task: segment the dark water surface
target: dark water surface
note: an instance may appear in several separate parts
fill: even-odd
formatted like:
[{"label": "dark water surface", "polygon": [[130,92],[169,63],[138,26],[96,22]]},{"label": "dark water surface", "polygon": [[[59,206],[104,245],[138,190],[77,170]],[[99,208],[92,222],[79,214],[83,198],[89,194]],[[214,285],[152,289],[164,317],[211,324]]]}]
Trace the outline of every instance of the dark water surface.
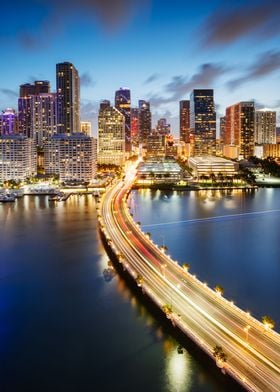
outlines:
[{"label": "dark water surface", "polygon": [[177,342],[146,309],[118,275],[110,282],[104,282],[103,272],[108,260],[100,241],[97,229],[95,203],[92,197],[71,197],[67,202],[50,205],[47,197],[25,197],[15,203],[0,205],[0,387],[0,392],[35,391],[91,391],[95,392],[110,391],[223,391],[223,381],[185,351],[182,356],[177,353]]},{"label": "dark water surface", "polygon": [[178,192],[165,192],[146,190],[134,191],[131,197],[131,207],[136,220],[140,220],[144,231],[152,233],[152,239],[160,244],[164,243],[172,257],[180,263],[186,262],[190,263],[190,271],[198,276],[200,280],[205,281],[212,287],[218,284],[223,286],[226,298],[231,299],[244,310],[248,310],[256,317],[260,319],[264,315],[270,315],[276,322],[276,329],[280,332],[280,189],[273,189],[269,188],[249,191],[234,190],[230,192],[222,191]]},{"label": "dark water surface", "polygon": [[[103,272],[108,260],[100,241],[97,228],[95,202],[92,197],[71,197],[67,202],[50,205],[46,197],[26,197],[13,203],[0,206],[0,392],[27,391],[149,391],[226,391],[222,379],[186,351],[183,355],[177,354],[177,341],[144,306],[121,278],[117,276],[109,282],[104,281]],[[226,295],[255,314],[269,314],[280,324],[280,313],[278,301],[280,297],[279,279],[280,275],[280,212],[218,218],[202,221],[186,220],[241,213],[280,210],[280,190],[267,189],[251,193],[236,193],[232,195],[197,193],[174,193],[143,191],[135,191],[132,195],[132,209],[142,225],[165,224],[145,227],[159,243],[164,241],[172,255],[180,262],[189,261],[192,271],[212,285],[218,283],[224,286]]]}]

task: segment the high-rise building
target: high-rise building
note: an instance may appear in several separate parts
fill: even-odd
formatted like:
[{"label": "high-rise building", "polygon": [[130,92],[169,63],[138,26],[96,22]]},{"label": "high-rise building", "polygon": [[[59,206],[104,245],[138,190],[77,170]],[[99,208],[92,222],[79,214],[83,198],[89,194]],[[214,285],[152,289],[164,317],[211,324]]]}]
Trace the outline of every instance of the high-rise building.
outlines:
[{"label": "high-rise building", "polygon": [[221,118],[220,116],[220,135],[219,137],[221,144],[224,144],[226,128],[226,116],[222,116]]},{"label": "high-rise building", "polygon": [[100,111],[105,109],[111,106],[111,104],[109,100],[102,100],[100,103]]},{"label": "high-rise building", "polygon": [[165,137],[164,135],[156,134],[151,134],[147,137],[146,150],[146,156],[149,157],[164,157],[165,153]]},{"label": "high-rise building", "polygon": [[48,81],[34,81],[34,84],[28,83],[20,85],[20,97],[27,97],[33,95],[38,95],[42,93],[50,93],[50,82]]},{"label": "high-rise building", "polygon": [[18,130],[18,117],[15,110],[10,108],[8,108],[0,114],[0,135],[8,135],[17,134]]},{"label": "high-rise building", "polygon": [[156,130],[158,134],[166,136],[170,134],[171,128],[170,124],[168,124],[166,118],[160,118],[157,123]]},{"label": "high-rise building", "polygon": [[137,145],[139,140],[139,109],[137,108],[132,108],[131,111],[131,137],[132,143]]},{"label": "high-rise building", "polygon": [[45,167],[45,173],[48,175],[58,175],[61,182],[91,182],[94,178],[96,174],[97,158],[97,140],[78,132],[71,135],[63,134],[55,134],[50,140],[45,143],[44,157]]},{"label": "high-rise building", "polygon": [[216,139],[216,115],[214,101],[214,91],[211,89],[196,89],[191,93],[190,102],[190,131],[194,139],[193,152],[195,156],[210,155],[215,155]]},{"label": "high-rise building", "polygon": [[86,135],[89,136],[91,136],[92,125],[90,121],[81,121],[80,131]]},{"label": "high-rise building", "polygon": [[34,140],[22,135],[4,135],[0,137],[0,181],[15,180],[22,181],[29,177],[33,177],[36,173],[36,150]]},{"label": "high-rise building", "polygon": [[111,106],[99,111],[98,124],[98,164],[114,164],[120,166],[124,164],[125,158],[125,117],[119,110]]},{"label": "high-rise building", "polygon": [[151,124],[152,120],[150,108],[150,103],[144,100],[139,100],[139,142],[146,144],[147,140],[147,138],[151,133],[152,127],[151,129]]},{"label": "high-rise building", "polygon": [[179,112],[180,118],[180,140],[186,142],[184,143],[189,143],[190,141],[190,101],[188,100],[184,100],[180,101],[180,114]]},{"label": "high-rise building", "polygon": [[56,64],[56,76],[57,98],[57,127],[58,133],[64,133],[71,134],[76,132],[80,132],[80,80],[77,69],[74,66],[74,65],[68,62]]},{"label": "high-rise building", "polygon": [[126,152],[130,152],[131,150],[131,97],[130,90],[126,88],[121,88],[115,92],[115,107],[124,115],[125,119],[125,146]]},{"label": "high-rise building", "polygon": [[39,94],[30,96],[31,118],[31,130],[30,135],[35,141],[36,146],[43,148],[45,141],[50,139],[57,131],[56,126],[56,93],[41,93]]},{"label": "high-rise building", "polygon": [[276,142],[276,111],[260,110],[255,112],[255,143],[260,144],[275,144]]},{"label": "high-rise building", "polygon": [[224,144],[238,147],[240,157],[246,159],[254,155],[254,133],[255,113],[254,102],[241,102],[226,108],[226,127],[225,131]]},{"label": "high-rise building", "polygon": [[46,94],[50,93],[50,85],[49,81],[35,81],[34,84],[24,84],[20,86],[20,96],[18,100],[18,113],[19,129],[19,133],[26,135],[28,137],[32,137],[31,111],[31,96],[35,95]]}]

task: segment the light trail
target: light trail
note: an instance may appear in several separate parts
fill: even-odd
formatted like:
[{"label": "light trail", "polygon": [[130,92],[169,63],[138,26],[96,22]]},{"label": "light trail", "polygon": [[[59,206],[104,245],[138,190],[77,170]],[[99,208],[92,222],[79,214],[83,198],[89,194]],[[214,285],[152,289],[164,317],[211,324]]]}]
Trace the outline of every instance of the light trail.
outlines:
[{"label": "light trail", "polygon": [[[273,331],[266,331],[261,323],[240,309],[224,298],[219,296],[210,288],[205,285],[188,272],[184,270],[148,238],[138,225],[133,221],[126,204],[126,199],[134,177],[128,178],[124,183],[120,182],[111,187],[102,198],[101,205],[102,214],[100,218],[101,230],[107,239],[108,244],[116,255],[122,255],[120,259],[124,269],[126,269],[135,280],[138,275],[142,276],[144,292],[160,307],[171,303],[172,314],[170,318],[172,324],[177,326],[213,358],[213,346],[220,344],[228,356],[228,360],[224,366],[224,370],[234,378],[249,391],[268,392],[280,392],[280,335]],[[244,334],[244,328],[250,326],[250,343]],[[257,212],[257,213],[280,212],[279,210]],[[256,213],[244,213],[252,215]],[[234,217],[240,215],[235,213]]]},{"label": "light trail", "polygon": [[220,221],[249,216],[255,216],[268,214],[275,213],[280,213],[280,209],[276,209],[272,210],[268,210],[243,213],[232,214],[216,216],[212,217],[200,218],[191,219],[166,222],[150,224],[146,224],[140,225],[144,228],[149,228],[167,226],[179,224],[199,223],[206,222],[218,222]]}]

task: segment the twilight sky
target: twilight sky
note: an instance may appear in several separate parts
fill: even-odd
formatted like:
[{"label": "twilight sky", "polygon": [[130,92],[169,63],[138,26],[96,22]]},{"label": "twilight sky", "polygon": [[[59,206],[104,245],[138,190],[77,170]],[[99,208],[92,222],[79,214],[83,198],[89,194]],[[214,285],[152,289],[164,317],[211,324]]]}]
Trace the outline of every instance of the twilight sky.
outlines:
[{"label": "twilight sky", "polygon": [[214,88],[218,116],[223,114],[226,106],[244,100],[254,99],[258,108],[272,108],[278,111],[278,124],[280,107],[280,0],[201,0],[196,2],[187,0],[35,0],[12,0],[1,5],[0,39],[1,43],[0,110],[17,106],[18,85],[38,79],[48,79],[55,91],[55,63],[65,61],[71,61],[79,71],[82,83],[81,94],[82,118],[92,120],[95,135],[99,101],[103,99],[114,100],[114,91],[120,87],[130,87],[132,95],[132,104],[137,105],[138,98],[152,101],[153,123],[160,117],[165,116],[171,121],[173,134],[178,134],[178,100],[188,98],[192,88]]}]

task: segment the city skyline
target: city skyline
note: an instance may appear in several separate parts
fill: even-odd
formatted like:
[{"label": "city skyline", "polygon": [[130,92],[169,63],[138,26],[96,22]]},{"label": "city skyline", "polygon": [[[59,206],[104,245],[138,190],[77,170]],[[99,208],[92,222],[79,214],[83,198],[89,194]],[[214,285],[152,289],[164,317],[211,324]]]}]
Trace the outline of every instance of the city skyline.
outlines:
[{"label": "city skyline", "polygon": [[[255,100],[257,108],[266,107],[278,111],[278,125],[280,101],[278,91],[280,56],[278,49],[279,29],[271,26],[277,26],[279,6],[276,1],[265,2],[239,1],[234,4],[225,3],[221,9],[221,2],[217,0],[208,5],[206,1],[199,6],[189,2],[175,1],[171,6],[158,1],[134,2],[119,1],[102,4],[95,1],[67,2],[61,1],[58,8],[52,0],[47,5],[42,1],[28,1],[23,5],[16,1],[11,5],[4,5],[3,13],[14,11],[15,15],[12,21],[4,19],[0,31],[5,58],[0,79],[0,109],[16,107],[19,85],[36,80],[50,80],[53,91],[55,87],[55,73],[54,64],[65,61],[74,63],[81,75],[81,119],[93,121],[93,134],[97,135],[97,119],[99,103],[102,99],[110,99],[113,103],[115,90],[125,86],[131,90],[132,107],[136,107],[139,99],[150,100],[154,126],[160,117],[166,117],[171,124],[173,133],[179,134],[179,100],[188,99],[192,88],[214,88],[217,118],[225,113],[226,107],[241,101]],[[230,20],[235,20],[234,26],[228,26]],[[110,6],[115,8],[109,12]]]}]

